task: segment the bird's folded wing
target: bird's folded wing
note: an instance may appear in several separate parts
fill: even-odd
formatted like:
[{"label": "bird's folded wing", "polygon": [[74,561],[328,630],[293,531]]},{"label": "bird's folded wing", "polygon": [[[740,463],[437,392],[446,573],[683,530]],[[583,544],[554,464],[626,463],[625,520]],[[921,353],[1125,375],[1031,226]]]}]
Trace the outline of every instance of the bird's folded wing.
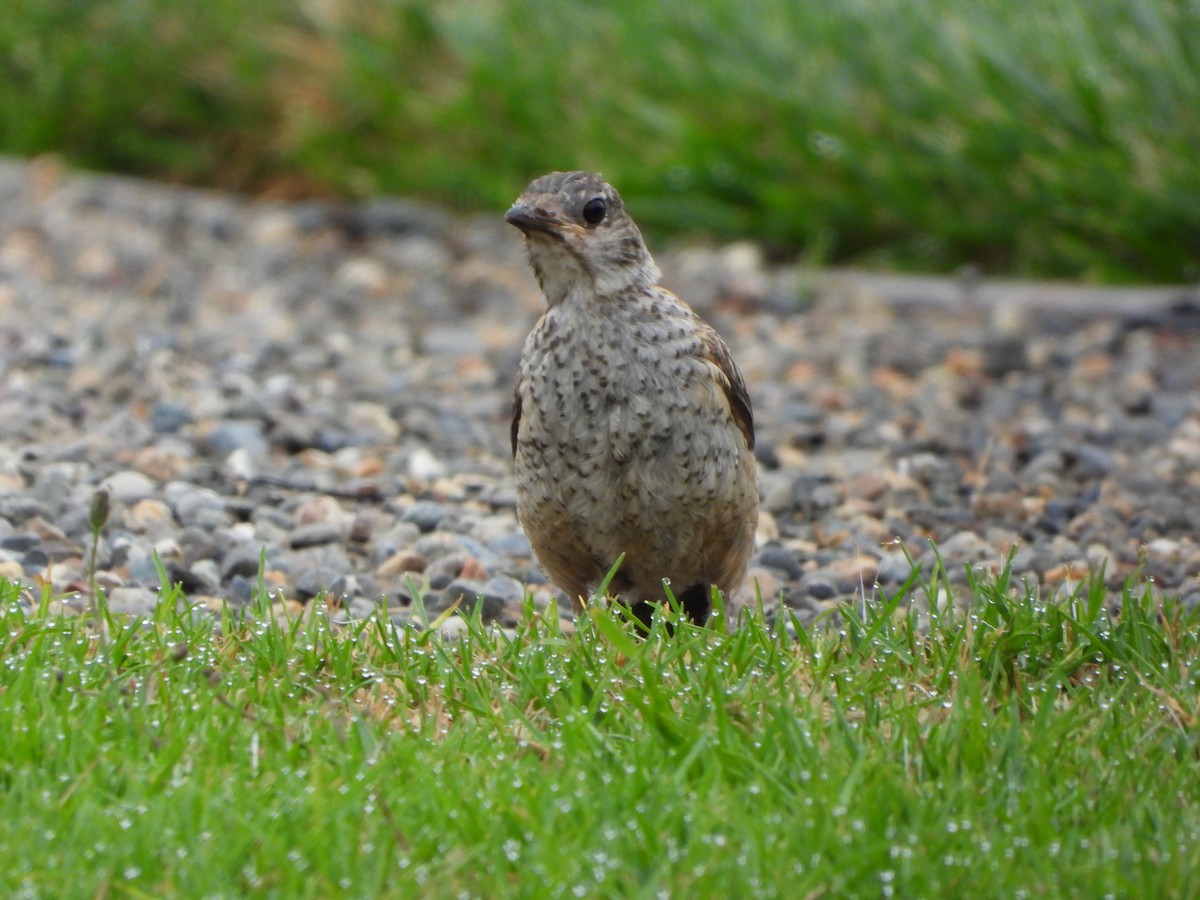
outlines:
[{"label": "bird's folded wing", "polygon": [[515,458],[517,454],[518,434],[522,409],[521,388],[521,381],[519,377],[517,383],[514,389],[513,402],[513,409],[511,425],[511,444],[513,457]]},{"label": "bird's folded wing", "polygon": [[737,426],[745,438],[749,448],[753,449],[755,444],[752,406],[743,377],[735,362],[727,345],[717,332],[706,323],[700,322],[698,326],[698,334],[701,341],[703,358],[714,366],[718,374],[718,378],[729,405],[731,413]]}]

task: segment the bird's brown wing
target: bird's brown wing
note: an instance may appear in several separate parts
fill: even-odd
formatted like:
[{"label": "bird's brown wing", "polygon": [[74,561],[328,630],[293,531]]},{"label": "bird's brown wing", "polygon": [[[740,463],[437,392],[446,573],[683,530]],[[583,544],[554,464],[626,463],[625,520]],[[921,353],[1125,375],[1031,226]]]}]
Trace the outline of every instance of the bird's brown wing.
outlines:
[{"label": "bird's brown wing", "polygon": [[752,406],[743,377],[727,345],[717,332],[706,323],[699,322],[698,332],[702,345],[702,355],[716,367],[720,374],[720,381],[736,424],[743,435],[750,449],[754,449],[755,443]]},{"label": "bird's brown wing", "polygon": [[512,454],[515,460],[517,452],[519,426],[522,410],[522,403],[520,390],[521,386],[519,377],[517,383],[514,388],[511,427],[511,440]]}]

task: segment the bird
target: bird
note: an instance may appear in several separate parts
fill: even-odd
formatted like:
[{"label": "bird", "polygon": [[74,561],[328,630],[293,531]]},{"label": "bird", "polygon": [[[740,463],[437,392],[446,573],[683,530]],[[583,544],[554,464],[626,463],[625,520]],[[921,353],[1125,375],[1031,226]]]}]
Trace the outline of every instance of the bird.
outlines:
[{"label": "bird", "polygon": [[660,272],[617,191],[598,174],[568,170],[533,179],[504,217],[522,232],[529,261],[547,306],[523,345],[514,393],[511,435],[518,518],[538,562],[579,612],[619,560],[620,564],[606,589],[648,630],[659,607],[671,597],[693,623],[704,626],[711,613],[713,587],[728,595],[744,581],[757,527],[759,494],[752,406],[744,379],[724,339],[680,298],[660,284]]}]

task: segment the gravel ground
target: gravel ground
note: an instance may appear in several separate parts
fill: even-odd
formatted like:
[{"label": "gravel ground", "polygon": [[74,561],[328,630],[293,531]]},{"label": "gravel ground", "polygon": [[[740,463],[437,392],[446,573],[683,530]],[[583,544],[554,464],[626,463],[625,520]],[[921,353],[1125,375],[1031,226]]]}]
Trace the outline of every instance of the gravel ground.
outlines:
[{"label": "gravel ground", "polygon": [[[515,519],[507,429],[511,388],[521,344],[541,307],[516,231],[502,225],[502,210],[469,219],[400,199],[359,205],[279,204],[62,170],[51,161],[0,161],[0,575],[30,586],[29,598],[49,584],[58,610],[77,611],[87,604],[88,510],[100,485],[111,495],[111,513],[97,548],[97,577],[115,610],[146,614],[156,602],[159,582],[154,553],[200,609],[249,603],[260,572],[280,605],[297,607],[325,593],[343,620],[368,615],[383,598],[396,622],[409,620],[414,586],[434,612],[460,598],[482,596],[484,617],[507,626],[518,620],[527,585],[540,608],[554,597]],[[785,605],[804,622],[845,600],[895,589],[911,572],[906,554],[930,568],[933,538],[954,582],[969,568],[995,570],[1014,547],[1017,576],[1046,590],[1075,584],[1099,563],[1114,589],[1130,578],[1194,605],[1200,600],[1200,296],[1179,289],[1102,291],[953,279],[894,278],[767,266],[754,246],[656,248],[668,283],[719,327],[743,367],[756,409],[763,493],[758,552],[752,565],[770,613]]]}]

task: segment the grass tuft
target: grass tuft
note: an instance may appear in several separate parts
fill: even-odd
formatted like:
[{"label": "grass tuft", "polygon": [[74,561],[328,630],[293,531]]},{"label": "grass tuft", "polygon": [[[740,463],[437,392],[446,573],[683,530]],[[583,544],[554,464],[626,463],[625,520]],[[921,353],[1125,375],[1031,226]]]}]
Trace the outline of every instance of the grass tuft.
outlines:
[{"label": "grass tuft", "polygon": [[644,637],[615,610],[593,603],[564,634],[554,611],[530,613],[515,631],[498,630],[474,615],[450,638],[434,628],[396,628],[383,612],[340,629],[316,608],[289,619],[274,615],[265,594],[249,616],[201,616],[172,588],[148,622],[109,615],[103,642],[85,617],[51,617],[0,581],[0,786],[12,815],[0,816],[0,890],[7,895],[195,896],[269,892],[291,896],[455,894],[533,896],[691,894],[740,896],[973,894],[1184,895],[1200,873],[1194,849],[1200,828],[1200,620],[1150,592],[1127,586],[1114,609],[1099,573],[1075,591],[1047,598],[1012,584],[1007,567],[997,577],[971,581],[967,611],[947,603],[919,617],[920,600],[939,597],[939,578],[915,573],[899,591],[843,613],[843,630],[769,627],[760,610],[744,611],[731,633],[658,618]]},{"label": "grass tuft", "polygon": [[574,4],[413,0],[178,4],[168,0],[79,0],[68,5],[9,0],[0,29],[0,149],[10,153],[60,152],[83,165],[284,196],[405,194],[437,199],[468,209],[502,210],[531,177],[553,168],[598,168],[620,186],[644,227],[763,240],[771,250],[814,260],[944,270],[971,263],[988,272],[1101,280],[1197,281],[1200,231],[1200,7],[1171,0],[1054,0],[1034,5],[1007,0],[827,4],[806,0]]}]

